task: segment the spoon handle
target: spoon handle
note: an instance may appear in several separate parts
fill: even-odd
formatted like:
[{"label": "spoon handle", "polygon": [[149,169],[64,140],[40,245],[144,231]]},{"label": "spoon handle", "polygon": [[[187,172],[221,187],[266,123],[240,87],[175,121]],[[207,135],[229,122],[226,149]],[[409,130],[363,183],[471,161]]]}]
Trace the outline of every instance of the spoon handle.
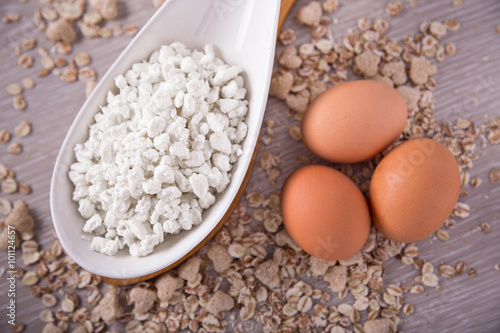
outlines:
[{"label": "spoon handle", "polygon": [[277,36],[279,36],[283,24],[291,9],[296,1],[297,0],[281,0],[281,4],[279,16],[278,25]]}]

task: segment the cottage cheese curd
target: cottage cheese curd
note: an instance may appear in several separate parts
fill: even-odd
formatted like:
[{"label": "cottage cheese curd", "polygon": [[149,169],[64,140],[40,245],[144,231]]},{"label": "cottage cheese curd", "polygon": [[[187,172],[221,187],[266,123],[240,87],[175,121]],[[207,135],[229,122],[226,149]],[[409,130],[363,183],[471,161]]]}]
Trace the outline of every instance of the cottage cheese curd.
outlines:
[{"label": "cottage cheese curd", "polygon": [[230,181],[232,166],[243,152],[241,144],[247,133],[245,119],[248,103],[245,99],[246,92],[241,68],[228,65],[216,56],[211,45],[205,46],[203,51],[191,50],[181,43],[173,43],[162,47],[151,55],[149,61],[135,64],[125,74],[114,78],[118,93],[108,92],[107,103],[95,117],[95,122],[90,128],[88,141],[74,147],[77,162],[70,166],[69,177],[75,186],[72,199],[78,203],[80,214],[87,220],[82,231],[92,234],[91,249],[111,256],[127,245],[131,256],[144,256],[152,252],[155,246],[165,240],[165,234],[175,234],[202,222],[202,213],[215,202],[217,193],[223,192]]}]

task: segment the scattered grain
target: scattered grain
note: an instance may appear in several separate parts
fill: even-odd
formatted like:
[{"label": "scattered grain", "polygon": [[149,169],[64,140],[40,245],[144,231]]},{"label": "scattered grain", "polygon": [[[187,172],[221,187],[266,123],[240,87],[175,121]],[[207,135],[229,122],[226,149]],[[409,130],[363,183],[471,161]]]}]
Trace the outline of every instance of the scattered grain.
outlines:
[{"label": "scattered grain", "polygon": [[454,277],[456,273],[456,269],[453,267],[449,265],[443,265],[445,264],[438,266],[438,270],[441,276],[448,278]]},{"label": "scattered grain", "polygon": [[436,237],[443,241],[448,241],[449,239],[449,234],[446,230],[442,229],[438,229],[436,232]]},{"label": "scattered grain", "polygon": [[233,259],[225,247],[217,244],[213,244],[210,248],[207,254],[209,259],[211,259],[214,268],[216,272],[221,273],[227,270],[230,266],[233,260]]},{"label": "scattered grain", "polygon": [[37,42],[36,38],[28,38],[22,41],[21,47],[22,47],[24,51],[28,51],[33,49],[36,46]]},{"label": "scattered grain", "polygon": [[500,181],[500,169],[493,169],[489,174],[489,178],[491,183],[494,184],[498,184]]},{"label": "scattered grain", "polygon": [[80,52],[76,54],[74,60],[77,66],[82,67],[87,66],[90,64],[91,60],[91,58],[89,54],[85,52]]},{"label": "scattered grain", "polygon": [[96,74],[94,70],[92,68],[88,67],[83,67],[79,69],[78,74],[78,80],[79,80],[86,83],[91,82],[95,82],[96,78]]},{"label": "scattered grain", "polygon": [[37,74],[38,77],[44,77],[48,75],[49,73],[50,75],[50,70],[46,69],[41,69]]},{"label": "scattered grain", "polygon": [[414,310],[414,306],[412,304],[408,303],[403,306],[403,312],[405,315],[409,315],[413,314]]},{"label": "scattered grain", "polygon": [[69,83],[74,82],[77,80],[78,76],[78,69],[74,61],[72,59],[69,66],[65,67],[62,71],[60,78],[61,80]]},{"label": "scattered grain", "polygon": [[86,87],[85,94],[86,98],[88,98],[94,89],[96,87],[97,83],[96,81],[90,81],[86,83]]},{"label": "scattered grain", "polygon": [[28,77],[26,77],[22,79],[22,82],[25,88],[30,89],[34,88],[35,84],[34,80]]},{"label": "scattered grain", "polygon": [[445,50],[447,55],[452,56],[456,54],[456,52],[457,48],[455,43],[451,42],[450,42],[445,45]]},{"label": "scattered grain", "polygon": [[219,290],[211,297],[206,306],[206,310],[210,313],[214,315],[233,309],[235,303],[232,297],[220,290]]},{"label": "scattered grain", "polygon": [[299,24],[307,25],[313,27],[318,26],[320,22],[322,14],[322,4],[318,1],[311,1],[306,5],[298,9],[296,15],[296,19]]},{"label": "scattered grain", "polygon": [[103,38],[109,38],[113,36],[113,30],[111,28],[107,27],[104,27],[99,29],[99,36]]},{"label": "scattered grain", "polygon": [[297,141],[301,141],[302,139],[302,137],[300,127],[296,126],[291,126],[289,129],[289,134],[293,139]]},{"label": "scattered grain", "polygon": [[476,176],[477,177],[472,178],[470,182],[471,186],[474,188],[476,188],[480,186],[482,182],[482,179],[480,177]]},{"label": "scattered grain", "polygon": [[160,8],[161,6],[165,1],[166,0],[152,0],[153,4],[155,8]]},{"label": "scattered grain", "polygon": [[29,271],[23,276],[22,281],[21,281],[24,286],[32,286],[38,283],[39,279],[39,278],[36,272],[34,271]]},{"label": "scattered grain", "polygon": [[15,127],[14,131],[14,135],[18,137],[24,137],[30,134],[31,132],[31,125],[28,121],[24,120],[20,123],[20,124]]},{"label": "scattered grain", "polygon": [[435,287],[438,285],[439,281],[439,280],[438,276],[432,273],[426,273],[422,275],[422,283],[426,286],[431,287]]},{"label": "scattered grain", "polygon": [[49,7],[46,7],[42,8],[40,13],[42,17],[46,20],[50,22],[57,20],[59,16],[57,10]]},{"label": "scattered grain", "polygon": [[20,333],[24,331],[26,326],[24,323],[22,323],[16,322],[12,327],[12,332],[15,333]]},{"label": "scattered grain", "polygon": [[46,294],[42,295],[42,303],[45,307],[52,308],[56,306],[58,302],[57,298],[54,295],[50,294]]},{"label": "scattered grain", "polygon": [[456,274],[460,275],[464,273],[466,269],[466,265],[465,262],[461,261],[457,263],[455,267],[456,271]]},{"label": "scattered grain", "polygon": [[19,193],[23,195],[27,195],[31,194],[31,190],[32,191],[30,186],[26,184],[19,184],[19,188],[18,189]]},{"label": "scattered grain", "polygon": [[10,178],[14,178],[14,175],[12,170],[4,165],[5,164],[0,163],[0,179]]},{"label": "scattered grain", "polygon": [[458,202],[455,207],[455,208],[453,212],[454,216],[456,216],[460,218],[465,218],[469,216],[470,212],[470,206],[467,204],[462,202]]},{"label": "scattered grain", "polygon": [[371,51],[365,51],[354,58],[355,65],[354,70],[368,78],[374,77],[378,71],[378,66],[381,60],[380,56],[375,53]]},{"label": "scattered grain", "polygon": [[410,73],[410,77],[415,84],[421,86],[425,85],[429,80],[430,77],[434,75],[437,71],[436,66],[430,62],[430,61],[423,57],[414,57],[411,61]]},{"label": "scattered grain", "polygon": [[327,0],[323,2],[322,7],[324,12],[327,13],[331,13],[335,11],[339,6],[339,4],[338,0]]},{"label": "scattered grain", "polygon": [[46,38],[54,42],[63,41],[61,42],[72,43],[76,40],[76,33],[74,29],[73,24],[68,21],[61,18],[55,21],[49,22],[48,26],[45,32]]},{"label": "scattered grain", "polygon": [[23,147],[20,143],[16,142],[11,144],[10,144],[7,150],[8,153],[14,155],[18,155],[23,151]]},{"label": "scattered grain", "polygon": [[55,320],[52,311],[48,309],[45,309],[41,311],[39,315],[40,320],[45,323],[53,323]]},{"label": "scattered grain", "polygon": [[33,57],[27,54],[22,54],[18,59],[18,64],[19,66],[24,68],[28,68],[32,67],[33,63]]},{"label": "scattered grain", "polygon": [[20,17],[21,16],[17,13],[9,13],[4,16],[2,20],[4,24],[5,23],[11,23],[19,21]]},{"label": "scattered grain", "polygon": [[[246,196],[252,213],[235,213],[216,238],[218,248],[211,245],[201,250],[195,261],[157,279],[154,288],[152,283],[144,285],[142,289],[156,288],[160,303],[152,308],[149,314],[124,314],[117,299],[130,300],[130,290],[111,289],[101,304],[101,292],[96,288],[100,279],[83,270],[78,275],[73,263],[53,264],[49,268],[41,261],[36,270],[53,278],[60,275],[47,289],[34,285],[30,290],[39,297],[59,288],[65,283],[72,287],[89,288],[88,304],[100,307],[91,314],[77,310],[78,304],[65,296],[55,317],[70,320],[67,313],[76,312],[93,320],[81,319],[78,325],[104,330],[104,322],[128,321],[127,330],[160,330],[160,323],[173,331],[184,329],[211,331],[224,329],[223,312],[234,309],[235,299],[238,304],[240,319],[260,318],[264,327],[277,327],[281,324],[285,331],[306,330],[317,323],[320,330],[335,332],[346,332],[340,325],[352,326],[355,332],[373,332],[376,327],[383,327],[388,331],[395,331],[395,325],[388,317],[398,323],[397,313],[401,310],[406,316],[414,312],[413,306],[402,302],[403,291],[423,293],[423,286],[403,287],[389,284],[382,295],[383,271],[380,263],[393,256],[400,255],[402,261],[422,268],[422,275],[419,279],[427,286],[438,286],[438,277],[433,272],[433,266],[419,258],[418,248],[412,243],[404,247],[383,242],[373,237],[372,245],[365,248],[357,261],[325,264],[321,275],[343,299],[349,292],[356,297],[356,302],[325,310],[325,315],[319,315],[321,302],[329,302],[330,293],[301,291],[284,303],[282,297],[286,294],[278,286],[287,291],[295,285],[291,281],[307,271],[318,272],[318,266],[312,266],[296,244],[280,230],[281,222],[269,207],[270,201],[254,191]],[[358,73],[399,87],[406,84],[414,93],[412,98],[405,99],[409,105],[409,120],[413,125],[408,132],[413,135],[425,135],[435,130],[433,115],[431,90],[435,87],[435,65],[415,50],[423,49],[421,40],[405,40],[401,44],[383,39],[389,27],[387,20],[362,18],[358,22],[359,33],[348,34],[343,50],[330,39],[329,20],[322,16],[321,9],[326,13],[335,11],[339,5],[337,0],[327,0],[322,2],[314,1],[296,17],[303,24],[311,26],[311,36],[316,40],[288,52],[281,61],[282,69],[274,75],[269,94],[286,100],[288,108],[287,114],[298,120],[310,101],[326,87],[326,82],[335,84],[347,80],[347,71],[355,64]],[[431,21],[423,26],[423,38],[433,46],[423,52],[426,57],[444,60],[444,55],[454,55],[457,47],[451,42],[443,46],[438,41],[446,32],[458,30],[459,22],[446,20],[443,24]],[[58,73],[63,81],[72,82],[78,78],[86,83],[87,94],[96,84],[95,72],[84,70],[91,58],[77,54],[71,64]],[[118,35],[123,32],[119,22],[111,29],[98,27],[103,16],[96,11],[83,15],[85,25],[96,26],[100,36]],[[280,155],[261,154],[261,166],[269,177],[279,177]],[[472,154],[464,153],[467,149],[462,137],[446,144],[461,160],[462,166],[472,163]],[[475,127],[463,119],[450,129],[450,134],[443,130],[444,141],[450,139],[456,131],[462,129],[474,133]],[[280,34],[280,42],[289,47],[295,39],[295,31],[285,31]],[[494,126],[484,132],[490,143],[500,142],[500,135]],[[71,42],[58,42],[54,50],[60,55],[71,52]],[[391,15],[397,15],[404,8],[400,1],[392,1],[388,6]],[[206,275],[209,264],[224,273],[214,281]],[[263,240],[258,241],[248,235],[254,233],[251,221],[263,222],[258,228]],[[59,16],[57,11],[42,10],[45,20],[55,23]],[[470,208],[464,204],[456,207],[454,213],[459,218],[469,214]],[[450,277],[455,267],[440,264],[438,271],[440,275]],[[221,308],[214,305],[219,294],[234,305]],[[358,324],[359,312],[370,308],[367,321],[364,326]],[[299,126],[292,125],[288,130],[291,137],[300,141]],[[462,180],[474,187],[480,180],[469,179],[469,171],[464,171]],[[284,246],[274,248],[270,260],[264,261],[269,250],[268,244]],[[272,304],[265,316],[257,303]],[[265,132],[270,141],[274,134],[273,126],[267,125]],[[297,155],[297,162],[310,164],[311,158]],[[54,58],[54,66],[64,67],[62,58]],[[445,229],[435,233],[441,239],[448,238]],[[228,280],[230,284],[228,294],[220,290]],[[223,257],[229,257],[223,265],[217,262],[219,254]],[[82,14],[64,9],[64,16]],[[46,323],[55,322],[49,310],[43,315],[51,318]],[[50,250],[43,257],[55,260]],[[166,286],[168,290],[162,299],[160,290]],[[176,313],[185,310],[190,314],[183,317]],[[208,263],[199,258],[206,255],[211,259]],[[319,318],[306,314],[312,309]],[[292,316],[281,322],[281,314]],[[363,170],[363,177],[369,176],[370,172]],[[447,221],[447,229],[455,224]],[[275,319],[281,323],[268,324]],[[378,300],[389,304],[381,306]],[[412,82],[420,87],[409,86]],[[315,12],[319,4],[319,15]]]},{"label": "scattered grain", "polygon": [[111,20],[115,19],[118,15],[118,13],[117,0],[90,0],[89,2],[92,8],[101,14],[101,16],[105,19]]},{"label": "scattered grain", "polygon": [[57,54],[59,54],[64,55],[69,53],[72,51],[72,47],[71,43],[59,41],[59,42],[56,43],[55,48]]},{"label": "scattered grain", "polygon": [[404,8],[403,4],[398,0],[397,0],[387,3],[385,9],[387,14],[393,17],[398,16]]},{"label": "scattered grain", "polygon": [[126,35],[131,37],[135,36],[138,32],[139,30],[136,26],[132,25],[127,25],[125,28],[125,33]]},{"label": "scattered grain", "polygon": [[0,199],[0,215],[6,216],[7,215],[11,212],[12,208],[11,202],[4,198]]},{"label": "scattered grain", "polygon": [[294,30],[290,29],[285,29],[280,33],[279,38],[280,42],[284,45],[289,45],[295,41],[296,37]]},{"label": "scattered grain", "polygon": [[7,85],[6,90],[8,94],[13,96],[18,95],[19,95],[23,92],[23,88],[18,84],[16,83],[12,83]]},{"label": "scattered grain", "polygon": [[280,283],[279,271],[279,267],[277,263],[272,259],[264,262],[260,264],[257,268],[255,272],[255,277],[265,285],[272,289],[277,287]]}]

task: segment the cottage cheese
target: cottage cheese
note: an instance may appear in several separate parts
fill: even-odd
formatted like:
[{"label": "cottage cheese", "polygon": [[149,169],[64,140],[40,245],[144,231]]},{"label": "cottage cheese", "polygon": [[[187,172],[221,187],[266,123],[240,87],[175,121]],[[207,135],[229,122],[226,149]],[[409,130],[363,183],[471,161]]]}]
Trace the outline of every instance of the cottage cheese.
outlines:
[{"label": "cottage cheese", "polygon": [[247,112],[246,91],[240,68],[228,65],[216,57],[212,46],[208,45],[201,51],[190,51],[181,42],[162,47],[151,55],[149,61],[135,64],[125,74],[114,78],[118,93],[108,92],[107,103],[95,117],[95,122],[90,128],[88,140],[74,148],[77,162],[71,165],[69,177],[75,186],[72,199],[78,202],[80,215],[87,220],[82,231],[92,234],[91,249],[111,256],[127,246],[132,256],[144,256],[152,252],[155,246],[164,241],[165,235],[178,233],[202,222],[202,213],[215,202],[217,193],[222,193],[230,181],[232,166],[243,152],[241,144],[247,134],[247,126],[244,120]]}]

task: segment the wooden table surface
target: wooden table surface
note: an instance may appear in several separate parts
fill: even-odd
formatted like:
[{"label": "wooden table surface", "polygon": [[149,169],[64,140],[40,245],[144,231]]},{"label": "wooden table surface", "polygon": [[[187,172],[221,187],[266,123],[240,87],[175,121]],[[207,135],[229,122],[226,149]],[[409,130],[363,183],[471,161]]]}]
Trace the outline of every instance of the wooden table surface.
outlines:
[{"label": "wooden table surface", "polygon": [[[0,197],[13,201],[19,199],[26,201],[36,220],[36,238],[43,248],[53,243],[52,226],[49,208],[49,187],[52,169],[61,143],[72,121],[85,99],[85,85],[80,82],[68,84],[53,76],[38,78],[37,73],[41,66],[37,59],[32,69],[19,68],[13,47],[28,37],[37,37],[39,46],[52,46],[35,27],[33,13],[40,3],[36,0],[28,0],[25,4],[17,0],[1,0],[0,15],[19,13],[21,17],[18,23],[0,23],[0,128],[12,129],[24,118],[33,124],[33,133],[27,137],[14,140],[22,143],[25,150],[18,156],[7,154],[7,145],[0,145],[0,162],[13,169],[19,182],[28,184],[33,188],[30,195],[0,193]],[[477,276],[471,278],[466,274],[450,279],[440,278],[441,291],[427,288],[425,294],[405,296],[405,301],[415,305],[415,313],[405,318],[399,329],[406,332],[500,332],[500,272],[493,267],[500,262],[500,184],[492,185],[488,179],[489,171],[500,168],[500,146],[487,146],[482,157],[475,162],[470,176],[479,176],[485,181],[478,189],[470,189],[468,197],[460,199],[471,206],[471,215],[450,231],[450,240],[446,242],[431,237],[418,243],[422,259],[432,262],[436,268],[442,262],[454,265],[461,260],[477,270]],[[399,39],[410,33],[416,33],[421,22],[427,19],[437,20],[456,19],[461,23],[461,29],[446,37],[446,41],[454,41],[458,47],[457,54],[438,64],[435,110],[437,119],[453,121],[459,118],[467,118],[479,123],[500,116],[500,34],[496,32],[500,20],[500,0],[464,0],[460,6],[453,6],[453,0],[419,0],[416,8],[407,8],[397,17],[391,20],[389,36]],[[273,186],[260,168],[254,168],[249,187],[267,195],[280,188],[287,175],[298,166],[294,156],[300,154],[316,158],[288,136],[288,127],[296,121],[286,117],[284,102],[274,98],[269,98],[265,118],[277,121],[273,143],[265,149],[272,153],[282,152],[281,163],[282,174]],[[123,35],[107,39],[80,39],[75,43],[73,53],[85,51],[92,55],[91,66],[102,76],[131,38]],[[357,19],[364,15],[371,17],[385,16],[384,6],[387,1],[359,0],[340,0],[341,7],[332,15],[339,20],[332,28],[337,39],[356,26]],[[17,320],[27,325],[26,332],[39,332],[44,325],[37,316],[44,307],[18,280],[16,297],[17,307]],[[119,23],[142,27],[155,10],[150,0],[119,0]],[[12,108],[12,97],[5,92],[6,85],[13,82],[20,83],[22,78],[28,76],[35,79],[36,87],[23,93],[29,107],[23,113]],[[386,283],[394,282],[411,283],[416,274],[415,270],[394,259],[384,264]],[[284,24],[284,28],[293,28],[297,34],[296,45],[309,40],[309,28],[298,25],[294,19],[295,10],[309,0],[298,0]],[[7,332],[11,329],[6,322],[7,282],[4,274],[0,282],[0,332]],[[494,227],[490,235],[473,229],[484,222],[488,222]],[[6,267],[7,259],[5,254],[0,257],[0,267]],[[278,43],[277,52],[284,47]]]}]

